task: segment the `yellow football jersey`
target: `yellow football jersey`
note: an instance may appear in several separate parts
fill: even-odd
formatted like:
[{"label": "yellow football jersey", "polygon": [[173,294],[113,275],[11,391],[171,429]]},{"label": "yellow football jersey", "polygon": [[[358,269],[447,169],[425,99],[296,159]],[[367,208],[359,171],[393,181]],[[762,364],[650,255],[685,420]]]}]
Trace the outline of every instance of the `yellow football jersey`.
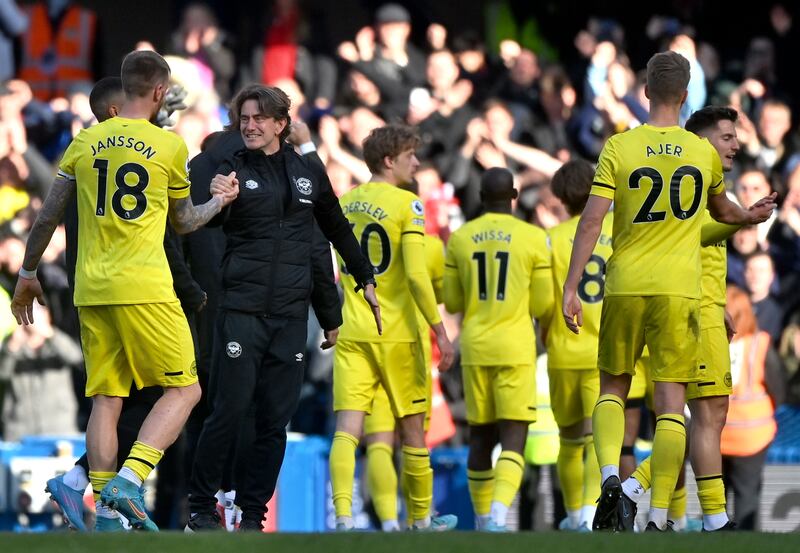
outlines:
[{"label": "yellow football jersey", "polygon": [[[701,248],[702,273],[701,286],[702,290],[701,309],[701,329],[711,328],[724,325],[724,308],[726,304],[727,250],[727,244],[725,240],[720,241]],[[702,235],[717,229],[724,231],[731,227],[713,220],[710,214],[706,211],[703,218]]]},{"label": "yellow football jersey", "polygon": [[188,151],[184,141],[177,135],[159,128],[145,120],[116,117],[80,132],[68,147],[59,165],[59,175],[76,180],[79,223],[79,238],[74,297],[76,306],[153,303],[174,301],[176,297],[163,245],[169,198],[184,198],[190,194],[187,166]]},{"label": "yellow football jersey", "polygon": [[539,316],[552,307],[553,296],[550,274],[550,257],[545,232],[508,214],[488,213],[460,227],[450,238],[446,251],[444,293],[446,306],[450,312],[462,311],[464,316],[460,338],[462,365],[519,365],[535,363],[535,340],[532,314]]},{"label": "yellow football jersey", "polygon": [[[424,235],[425,260],[427,271],[430,277],[433,287],[437,305],[444,302],[443,293],[444,266],[445,262],[444,256],[445,248],[444,244],[438,237],[428,234]],[[416,312],[417,322],[421,343],[426,361],[430,363],[432,353],[431,330],[423,313],[417,307]]]},{"label": "yellow football jersey", "polygon": [[[437,304],[443,303],[443,287],[445,256],[445,246],[441,239],[433,235],[425,234],[423,238],[425,253],[425,260],[427,271],[431,279]],[[429,327],[423,315],[418,309],[418,317],[421,329]]]},{"label": "yellow football jersey", "polygon": [[721,163],[717,151],[707,140],[679,127],[657,127],[643,125],[608,138],[600,157],[591,194],[614,200],[614,252],[608,263],[605,295],[630,295],[643,296],[666,295],[700,299],[700,229],[708,195],[723,192]]},{"label": "yellow football jersey", "polygon": [[[548,369],[597,369],[597,360],[600,320],[605,287],[605,274],[608,261],[612,254],[612,241],[613,213],[608,213],[604,219],[600,236],[578,285],[578,295],[582,302],[583,322],[580,334],[574,334],[563,324],[561,310],[554,308],[547,333],[546,343],[548,356]],[[567,277],[573,242],[579,220],[578,215],[549,230],[554,297],[556,306],[561,306],[563,297],[563,287]]]},{"label": "yellow football jersey", "polygon": [[[383,324],[383,335],[376,334],[373,313],[359,293],[354,292],[355,280],[345,271],[343,261],[339,258],[345,295],[342,325],[339,338],[343,340],[374,342],[378,341],[411,342],[418,341],[417,306],[425,316],[427,323],[435,324],[441,321],[429,276],[426,271],[423,241],[425,222],[423,205],[416,195],[387,183],[370,182],[356,187],[341,198],[340,202],[358,240],[374,268]],[[427,285],[419,298],[412,295],[406,271],[419,271],[424,274]],[[418,244],[420,248],[419,258],[405,259],[404,248],[406,244]]]}]

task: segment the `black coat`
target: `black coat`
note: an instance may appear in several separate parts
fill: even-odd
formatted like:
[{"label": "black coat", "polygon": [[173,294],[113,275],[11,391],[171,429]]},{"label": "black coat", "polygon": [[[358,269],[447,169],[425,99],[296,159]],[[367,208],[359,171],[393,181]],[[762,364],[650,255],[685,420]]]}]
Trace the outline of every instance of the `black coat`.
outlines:
[{"label": "black coat", "polygon": [[[335,195],[322,165],[297,154],[291,146],[285,145],[275,155],[267,156],[260,151],[240,150],[218,168],[217,173],[226,175],[235,170],[240,190],[238,198],[209,224],[222,224],[227,239],[222,268],[222,294],[220,304],[222,308],[287,319],[306,319],[314,281],[313,259],[329,259],[314,236],[315,222],[341,255],[351,273],[362,284],[373,277],[373,269],[363,254]],[[330,328],[322,316],[320,320],[325,328]]]}]

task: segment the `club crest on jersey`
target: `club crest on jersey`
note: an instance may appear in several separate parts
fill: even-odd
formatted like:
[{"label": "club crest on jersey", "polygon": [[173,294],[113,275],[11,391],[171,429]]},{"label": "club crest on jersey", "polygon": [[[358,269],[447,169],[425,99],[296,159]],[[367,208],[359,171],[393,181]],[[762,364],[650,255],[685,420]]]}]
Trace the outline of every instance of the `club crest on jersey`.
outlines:
[{"label": "club crest on jersey", "polygon": [[411,204],[411,206],[413,213],[419,216],[423,216],[424,214],[424,208],[422,202],[419,200],[413,200]]},{"label": "club crest on jersey", "polygon": [[248,189],[252,190],[258,188],[259,184],[255,181],[251,179],[250,179],[245,182],[245,187]]},{"label": "club crest on jersey", "polygon": [[226,352],[229,358],[237,358],[241,355],[242,351],[241,345],[238,342],[232,341],[227,344],[226,348]]},{"label": "club crest on jersey", "polygon": [[312,194],[312,182],[308,178],[302,177],[295,180],[295,184],[297,189],[301,194],[308,195]]}]

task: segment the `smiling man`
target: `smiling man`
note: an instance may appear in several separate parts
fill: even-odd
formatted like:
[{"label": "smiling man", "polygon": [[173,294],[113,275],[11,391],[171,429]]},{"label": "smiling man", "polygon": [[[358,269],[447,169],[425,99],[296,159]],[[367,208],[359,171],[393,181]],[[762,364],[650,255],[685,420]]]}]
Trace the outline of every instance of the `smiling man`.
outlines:
[{"label": "smiling man", "polygon": [[[233,475],[237,486],[237,504],[243,511],[241,530],[260,530],[268,501],[273,494],[287,443],[285,428],[296,409],[304,372],[308,308],[313,286],[313,229],[316,223],[343,258],[358,290],[362,289],[377,328],[370,331],[376,335],[382,331],[372,268],[365,258],[334,193],[323,166],[300,155],[284,141],[290,133],[289,97],[279,88],[254,85],[241,90],[232,103],[230,121],[239,127],[245,147],[221,165],[211,183],[211,192],[241,184],[239,199],[211,222],[221,224],[227,239],[222,271],[221,311],[215,326],[215,351],[209,379],[210,412],[198,441],[190,486],[190,519],[186,530],[194,531],[220,528],[214,505],[230,447],[251,406],[255,406],[256,436],[244,465],[244,474]],[[326,331],[326,348],[336,343],[338,329]]]}]

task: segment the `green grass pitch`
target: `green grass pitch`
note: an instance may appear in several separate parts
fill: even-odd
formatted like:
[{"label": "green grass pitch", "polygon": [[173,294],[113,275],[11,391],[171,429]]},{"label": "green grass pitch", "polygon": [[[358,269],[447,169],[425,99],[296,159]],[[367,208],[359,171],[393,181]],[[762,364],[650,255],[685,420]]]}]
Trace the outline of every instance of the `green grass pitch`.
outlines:
[{"label": "green grass pitch", "polygon": [[697,533],[664,535],[640,534],[613,535],[605,534],[586,535],[550,532],[497,535],[469,532],[455,532],[444,534],[378,533],[322,534],[209,534],[187,535],[175,532],[155,534],[91,535],[67,534],[62,532],[42,534],[0,534],[0,552],[49,553],[93,552],[116,553],[245,553],[251,551],[274,553],[280,552],[305,553],[421,553],[425,552],[446,553],[584,553],[738,553],[797,553],[800,549],[800,534],[731,533],[711,535]]}]

